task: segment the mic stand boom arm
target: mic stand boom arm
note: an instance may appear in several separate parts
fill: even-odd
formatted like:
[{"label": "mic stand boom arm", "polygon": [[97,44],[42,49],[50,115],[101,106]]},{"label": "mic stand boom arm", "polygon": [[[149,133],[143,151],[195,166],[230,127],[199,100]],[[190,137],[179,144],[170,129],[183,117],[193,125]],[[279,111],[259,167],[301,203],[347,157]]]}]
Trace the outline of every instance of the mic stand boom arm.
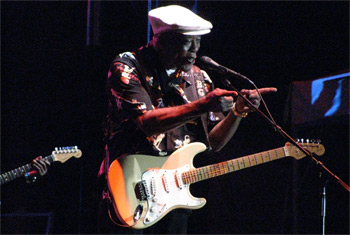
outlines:
[{"label": "mic stand boom arm", "polygon": [[[237,92],[240,97],[241,97],[261,115],[269,124],[273,126],[275,131],[276,131],[286,139],[301,150],[304,153],[317,163],[315,164],[320,166],[333,177],[337,180],[337,182],[349,192],[350,192],[350,187],[337,176],[333,173],[320,161],[315,158],[312,153],[307,150],[303,147],[284,131],[273,119],[274,118],[271,119],[264,114],[261,110],[253,105],[250,100],[245,97],[237,88],[235,88],[227,78],[222,78],[224,85],[231,89],[232,89]],[[230,75],[249,81],[257,90],[261,98],[262,98],[257,88],[253,82],[251,80],[244,76],[238,73],[231,73],[232,70],[230,70]]]}]

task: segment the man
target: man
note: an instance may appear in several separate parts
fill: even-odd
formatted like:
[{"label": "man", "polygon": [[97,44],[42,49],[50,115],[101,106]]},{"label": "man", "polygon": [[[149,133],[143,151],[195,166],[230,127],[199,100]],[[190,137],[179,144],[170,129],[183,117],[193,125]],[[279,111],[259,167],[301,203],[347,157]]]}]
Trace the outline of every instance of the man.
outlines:
[{"label": "man", "polygon": [[[119,54],[112,63],[108,74],[107,85],[107,93],[109,101],[109,111],[105,125],[106,157],[101,167],[100,175],[105,175],[111,162],[123,154],[142,153],[161,157],[169,154],[187,144],[193,142],[203,142],[213,151],[220,151],[234,134],[241,120],[254,110],[240,97],[234,102],[237,92],[220,89],[213,89],[213,85],[208,75],[194,64],[200,46],[201,36],[210,32],[212,24],[185,8],[176,5],[166,6],[149,11],[149,17],[154,36],[149,44],[135,51]],[[146,232],[159,233],[186,233],[188,210],[176,210],[171,212],[155,225],[150,227]],[[113,214],[113,208],[107,186],[105,185],[99,218],[99,233],[139,233],[143,231],[119,227],[113,224],[109,218],[107,210]],[[257,108],[261,102],[256,90],[244,90],[241,91]],[[276,92],[276,88],[261,88],[260,93]]]}]

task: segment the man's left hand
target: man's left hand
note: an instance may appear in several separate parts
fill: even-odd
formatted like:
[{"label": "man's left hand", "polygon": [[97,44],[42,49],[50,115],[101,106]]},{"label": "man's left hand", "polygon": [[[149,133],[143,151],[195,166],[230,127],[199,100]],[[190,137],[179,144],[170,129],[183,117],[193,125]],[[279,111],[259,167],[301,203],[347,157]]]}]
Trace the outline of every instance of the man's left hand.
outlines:
[{"label": "man's left hand", "polygon": [[[244,97],[246,97],[257,109],[260,105],[261,98],[256,90],[252,90],[242,89],[240,92],[242,93]],[[238,113],[245,113],[254,112],[255,110],[251,105],[246,102],[242,97],[238,96],[237,99],[236,103],[235,108]],[[267,87],[269,88],[262,88],[258,89],[261,94],[261,95],[271,93],[277,92],[277,88],[271,87]]]},{"label": "man's left hand", "polygon": [[34,168],[38,171],[39,175],[42,176],[47,173],[48,169],[49,165],[50,167],[50,162],[46,159],[41,156],[40,156],[36,158],[35,158],[32,163]]}]

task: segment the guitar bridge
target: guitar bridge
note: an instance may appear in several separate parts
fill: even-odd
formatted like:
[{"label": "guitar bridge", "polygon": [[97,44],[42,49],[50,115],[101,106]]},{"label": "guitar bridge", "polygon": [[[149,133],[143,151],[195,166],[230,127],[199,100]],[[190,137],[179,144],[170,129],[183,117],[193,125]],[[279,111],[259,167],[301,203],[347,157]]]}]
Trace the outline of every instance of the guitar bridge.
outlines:
[{"label": "guitar bridge", "polygon": [[147,195],[149,194],[147,188],[145,184],[147,183],[143,180],[141,181],[140,181],[136,184],[135,189],[135,194],[137,199],[141,201],[143,201],[147,200]]}]

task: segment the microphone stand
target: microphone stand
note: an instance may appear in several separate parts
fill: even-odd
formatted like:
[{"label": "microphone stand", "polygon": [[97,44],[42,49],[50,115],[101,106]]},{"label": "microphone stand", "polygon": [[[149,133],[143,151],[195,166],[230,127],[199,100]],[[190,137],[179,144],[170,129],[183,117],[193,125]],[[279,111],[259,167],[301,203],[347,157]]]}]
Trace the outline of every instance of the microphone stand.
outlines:
[{"label": "microphone stand", "polygon": [[[320,161],[315,158],[312,153],[307,150],[303,147],[284,131],[274,120],[272,116],[269,112],[267,107],[265,103],[264,104],[267,110],[271,117],[271,119],[264,114],[260,109],[256,107],[236,88],[235,88],[227,78],[222,79],[224,85],[229,88],[237,92],[240,97],[241,97],[257,111],[269,124],[273,126],[274,130],[278,132],[281,136],[289,141],[314,161],[316,162],[316,165],[321,166],[321,170],[328,172],[343,188],[350,192],[349,186],[345,183],[337,176],[332,172]],[[326,185],[328,181],[327,179],[323,186],[321,194],[322,194],[321,212],[322,222],[322,234],[325,235],[325,228],[326,206]],[[227,69],[227,74],[247,81],[254,86],[263,102],[264,102],[262,97],[256,86],[253,81],[243,75],[233,71],[235,73],[231,73],[232,70]]]},{"label": "microphone stand", "polygon": [[[304,153],[317,163],[316,164],[320,166],[333,177],[337,180],[338,183],[342,186],[349,192],[350,192],[350,187],[345,183],[337,176],[333,173],[320,161],[315,158],[312,153],[307,150],[303,147],[290,136],[278,125],[276,123],[273,119],[273,121],[268,117],[258,108],[253,105],[250,100],[245,97],[237,88],[235,88],[227,78],[223,78],[223,82],[225,86],[232,89],[237,92],[239,96],[243,98],[247,103],[251,105],[254,109],[256,111],[271,125],[272,125],[277,132],[290,142],[297,147]],[[248,81],[258,90],[254,83],[249,79],[243,75],[236,73],[235,72],[234,76],[238,76],[243,79]],[[259,94],[261,97],[260,93]]]},{"label": "microphone stand", "polygon": [[[328,179],[326,179],[322,187],[321,192],[322,197],[321,202],[321,210],[322,226],[322,234],[324,235],[325,233],[326,217],[326,186],[328,182]],[[321,175],[320,177],[322,177]]]}]

